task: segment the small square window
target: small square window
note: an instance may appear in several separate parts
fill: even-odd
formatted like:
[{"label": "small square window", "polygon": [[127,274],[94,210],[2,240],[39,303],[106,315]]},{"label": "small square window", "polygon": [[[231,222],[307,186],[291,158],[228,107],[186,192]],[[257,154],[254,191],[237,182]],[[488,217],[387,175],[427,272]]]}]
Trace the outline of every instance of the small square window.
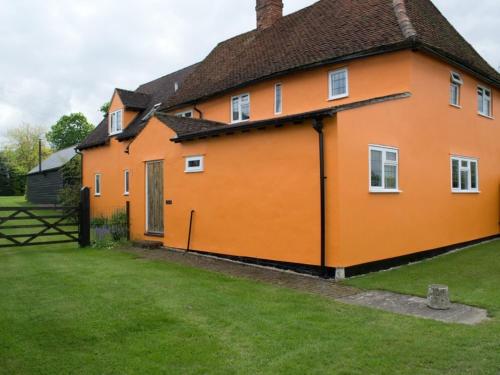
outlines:
[{"label": "small square window", "polygon": [[204,157],[202,156],[195,156],[191,157],[187,157],[185,160],[185,172],[188,173],[192,173],[203,172],[204,170]]},{"label": "small square window", "polygon": [[250,94],[244,94],[237,96],[233,97],[231,103],[231,115],[232,123],[235,123],[250,120]]},{"label": "small square window", "polygon": [[347,67],[342,69],[336,70],[329,73],[329,99],[331,100],[343,98],[349,96],[348,77],[348,71]]}]

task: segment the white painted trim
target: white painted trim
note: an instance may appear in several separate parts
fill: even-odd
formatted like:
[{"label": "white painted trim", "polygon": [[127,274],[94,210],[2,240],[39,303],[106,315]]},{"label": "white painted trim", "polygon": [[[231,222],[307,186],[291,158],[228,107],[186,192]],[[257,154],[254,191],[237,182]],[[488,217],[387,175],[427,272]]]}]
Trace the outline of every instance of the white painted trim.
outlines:
[{"label": "white painted trim", "polygon": [[192,116],[186,118],[193,118],[194,114],[193,110],[192,109],[190,110],[184,111],[176,113],[175,116],[180,117],[187,117],[184,115],[189,114]]},{"label": "white painted trim", "polygon": [[[399,148],[388,146],[369,144],[368,157],[369,164],[368,172],[369,192],[372,193],[397,194],[402,193],[399,186]],[[382,152],[382,174],[381,178],[382,182],[382,187],[372,186],[372,180],[371,176],[372,168],[371,152],[374,151],[378,151]],[[389,165],[396,166],[396,189],[388,189],[384,187],[385,183],[385,165]],[[396,152],[396,161],[386,161],[386,152]]]},{"label": "white painted trim", "polygon": [[[231,124],[233,124],[250,121],[251,113],[251,98],[250,93],[245,93],[243,94],[242,94],[231,97],[230,106],[230,114]],[[249,117],[249,119],[244,120],[240,119],[236,120],[233,119],[233,100],[237,98],[239,99],[239,109],[238,107],[239,113],[239,117],[241,118],[242,111],[241,110],[241,98],[245,96],[248,96]]]},{"label": "white painted trim", "polygon": [[130,192],[130,172],[127,168],[125,171],[124,169],[124,194],[125,196],[129,196]]},{"label": "white painted trim", "polygon": [[[477,90],[481,89],[482,91],[483,89],[483,105],[484,103],[484,96],[488,91],[489,95],[489,114],[484,112],[481,112],[478,107],[478,114],[481,116],[488,118],[493,119],[493,93],[491,89],[487,87],[481,85],[477,85]],[[476,95],[478,95],[477,91],[476,90]]]},{"label": "white painted trim", "polygon": [[[196,155],[198,156],[190,156],[185,158],[185,173],[197,173],[204,172],[204,156],[200,155]],[[200,161],[200,166],[198,167],[189,167],[189,162],[191,161]]]},{"label": "white painted trim", "polygon": [[[96,173],[94,176],[94,196],[96,197],[100,197],[102,193],[102,174],[100,173]],[[99,191],[97,191],[97,185],[99,185]],[[99,180],[99,184],[97,184],[97,180]]]},{"label": "white painted trim", "polygon": [[[111,136],[119,134],[123,132],[123,117],[124,113],[123,109],[120,109],[113,112],[109,113],[108,118],[108,132],[109,136]],[[121,113],[120,118],[120,130],[114,131],[113,133],[112,128],[112,121],[113,115],[116,115],[117,113]]]},{"label": "white painted trim", "polygon": [[[329,100],[336,100],[348,97],[349,95],[349,74],[348,69],[346,66],[345,68],[337,69],[329,72],[328,75],[328,91],[329,89],[328,96]],[[346,74],[346,91],[344,94],[336,95],[332,95],[333,90],[332,81],[332,75],[341,72],[345,72]]]},{"label": "white painted trim", "polygon": [[[283,112],[283,87],[282,83],[276,83],[274,87],[275,91],[274,100],[274,114],[277,115],[281,115]],[[277,102],[278,97],[277,92],[278,94],[278,86],[280,89],[280,109],[278,112],[278,100]]]}]

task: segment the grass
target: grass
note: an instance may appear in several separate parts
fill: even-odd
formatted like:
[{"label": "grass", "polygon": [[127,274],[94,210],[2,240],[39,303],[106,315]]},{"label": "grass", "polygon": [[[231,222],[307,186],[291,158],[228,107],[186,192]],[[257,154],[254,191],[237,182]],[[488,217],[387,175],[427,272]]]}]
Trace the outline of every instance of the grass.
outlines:
[{"label": "grass", "polygon": [[423,295],[428,283],[441,282],[450,285],[454,300],[489,308],[493,320],[477,326],[454,325],[397,315],[361,307],[344,305],[331,300],[273,286],[159,261],[144,260],[116,250],[80,249],[73,245],[41,246],[33,248],[0,250],[0,374],[282,374],[500,374],[500,242],[497,241],[416,265],[352,280],[347,283],[366,288],[376,288]]}]

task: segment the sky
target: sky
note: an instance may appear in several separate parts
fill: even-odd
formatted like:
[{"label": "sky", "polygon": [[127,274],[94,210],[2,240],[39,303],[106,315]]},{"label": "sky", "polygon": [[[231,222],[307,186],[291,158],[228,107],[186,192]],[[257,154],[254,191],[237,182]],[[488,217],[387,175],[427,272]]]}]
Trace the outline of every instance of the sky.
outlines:
[{"label": "sky", "polygon": [[[96,125],[101,119],[100,106],[109,100],[115,87],[134,90],[141,84],[202,60],[218,42],[255,28],[255,0],[70,0],[0,0],[0,144],[5,141],[5,131],[24,122],[48,128],[62,116],[74,112],[82,112]],[[493,67],[500,68],[500,38],[499,34],[500,0],[434,0],[435,4],[460,32]],[[285,15],[316,2],[315,0],[285,0]]]}]

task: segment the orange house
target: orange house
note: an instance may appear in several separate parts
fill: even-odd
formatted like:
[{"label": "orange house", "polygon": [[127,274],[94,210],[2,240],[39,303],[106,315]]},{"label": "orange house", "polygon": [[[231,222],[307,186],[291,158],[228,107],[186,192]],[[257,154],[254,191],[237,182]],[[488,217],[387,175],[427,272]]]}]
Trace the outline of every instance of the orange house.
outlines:
[{"label": "orange house", "polygon": [[282,0],[257,0],[257,28],[219,44],[202,62],[139,87],[136,91],[115,90],[108,116],[82,144],[84,184],[92,189],[91,209],[93,215],[107,215],[129,202],[132,240],[159,241],[166,247],[201,252],[342,277],[447,251],[452,248],[499,236],[500,203],[500,125],[495,116],[499,103],[500,77],[452,27],[430,0],[322,0],[284,18]]}]

